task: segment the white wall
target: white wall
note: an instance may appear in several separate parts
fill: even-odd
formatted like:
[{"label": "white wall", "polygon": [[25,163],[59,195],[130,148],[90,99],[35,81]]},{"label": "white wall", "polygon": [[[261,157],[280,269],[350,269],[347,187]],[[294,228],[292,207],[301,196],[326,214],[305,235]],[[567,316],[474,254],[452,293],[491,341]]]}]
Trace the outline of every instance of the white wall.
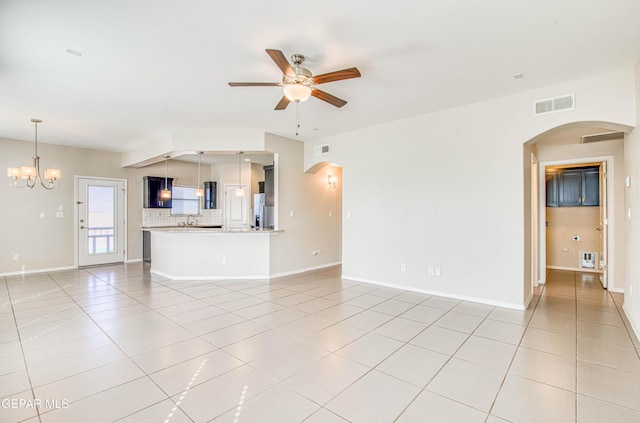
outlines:
[{"label": "white wall", "polygon": [[[618,71],[542,89],[380,125],[330,137],[305,145],[305,166],[310,169],[321,159],[343,165],[343,275],[347,277],[513,307],[523,307],[530,293],[530,266],[525,266],[525,242],[530,242],[530,235],[525,235],[525,203],[531,203],[524,190],[523,144],[537,135],[568,122],[589,121],[607,121],[631,126],[635,125],[633,69],[623,69]],[[537,117],[532,116],[532,101],[575,92],[577,101],[576,110]],[[319,158],[313,157],[313,146],[326,143],[331,144],[331,154]],[[440,267],[441,277],[428,276],[428,267]],[[401,271],[401,264],[406,264],[406,271]]]},{"label": "white wall", "polygon": [[[266,150],[276,153],[276,192],[278,228],[285,231],[278,236],[271,237],[271,274],[283,274],[298,270],[311,269],[341,262],[341,224],[340,220],[341,200],[341,177],[339,168],[331,167],[324,168],[314,174],[305,173],[303,169],[304,147],[302,142],[269,134],[266,134]],[[337,188],[329,188],[327,181],[327,173],[338,175],[339,179]],[[312,255],[313,250],[320,250],[320,255]]]},{"label": "white wall", "polygon": [[[625,264],[625,270],[626,280],[625,285],[624,310],[632,325],[637,336],[640,337],[640,228],[638,215],[640,211],[640,133],[637,128],[626,138],[624,143],[625,153],[624,165],[625,175],[631,177],[631,186],[624,188],[625,195],[624,214],[626,259]],[[640,122],[640,58],[635,66],[635,79],[636,83],[634,91],[636,96],[636,110],[637,118]],[[630,218],[626,215],[630,211]]]}]

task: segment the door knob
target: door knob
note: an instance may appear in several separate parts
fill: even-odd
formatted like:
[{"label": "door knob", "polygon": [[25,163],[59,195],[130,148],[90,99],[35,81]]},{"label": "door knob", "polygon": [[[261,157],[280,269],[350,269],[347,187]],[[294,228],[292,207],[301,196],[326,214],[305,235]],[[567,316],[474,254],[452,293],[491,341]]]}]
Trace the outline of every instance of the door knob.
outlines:
[{"label": "door knob", "polygon": [[80,229],[86,229],[86,227],[82,225],[81,224]]}]

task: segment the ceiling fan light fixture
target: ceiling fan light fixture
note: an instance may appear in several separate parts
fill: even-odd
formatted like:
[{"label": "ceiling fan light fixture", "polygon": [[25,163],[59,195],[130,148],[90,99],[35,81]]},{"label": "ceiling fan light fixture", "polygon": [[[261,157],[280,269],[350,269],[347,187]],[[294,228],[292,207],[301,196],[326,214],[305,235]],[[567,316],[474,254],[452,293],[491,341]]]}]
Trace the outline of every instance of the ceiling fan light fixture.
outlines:
[{"label": "ceiling fan light fixture", "polygon": [[298,102],[302,102],[307,100],[311,95],[312,89],[308,86],[297,83],[292,84],[284,86],[284,95],[291,101]]}]

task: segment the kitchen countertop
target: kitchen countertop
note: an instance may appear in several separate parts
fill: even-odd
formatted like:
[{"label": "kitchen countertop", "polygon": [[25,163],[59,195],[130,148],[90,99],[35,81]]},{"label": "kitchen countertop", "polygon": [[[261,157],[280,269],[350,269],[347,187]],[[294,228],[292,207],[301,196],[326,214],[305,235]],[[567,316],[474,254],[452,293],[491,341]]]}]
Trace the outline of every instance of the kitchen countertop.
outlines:
[{"label": "kitchen countertop", "polygon": [[162,227],[142,227],[141,230],[156,232],[172,232],[179,233],[186,232],[209,233],[234,234],[262,234],[279,233],[283,230],[265,229],[236,229],[228,230],[221,228],[202,226],[164,226]]}]

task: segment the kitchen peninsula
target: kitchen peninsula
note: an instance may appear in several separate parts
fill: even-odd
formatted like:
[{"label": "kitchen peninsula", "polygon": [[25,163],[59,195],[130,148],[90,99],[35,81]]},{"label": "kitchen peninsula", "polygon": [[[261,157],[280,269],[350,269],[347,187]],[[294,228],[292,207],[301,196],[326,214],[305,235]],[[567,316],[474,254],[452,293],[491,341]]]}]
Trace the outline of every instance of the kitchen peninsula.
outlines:
[{"label": "kitchen peninsula", "polygon": [[276,230],[226,230],[211,228],[175,227],[177,228],[149,228],[151,235],[151,248],[153,252],[152,273],[175,280],[267,279],[271,276],[270,263],[272,238],[283,232]]}]

